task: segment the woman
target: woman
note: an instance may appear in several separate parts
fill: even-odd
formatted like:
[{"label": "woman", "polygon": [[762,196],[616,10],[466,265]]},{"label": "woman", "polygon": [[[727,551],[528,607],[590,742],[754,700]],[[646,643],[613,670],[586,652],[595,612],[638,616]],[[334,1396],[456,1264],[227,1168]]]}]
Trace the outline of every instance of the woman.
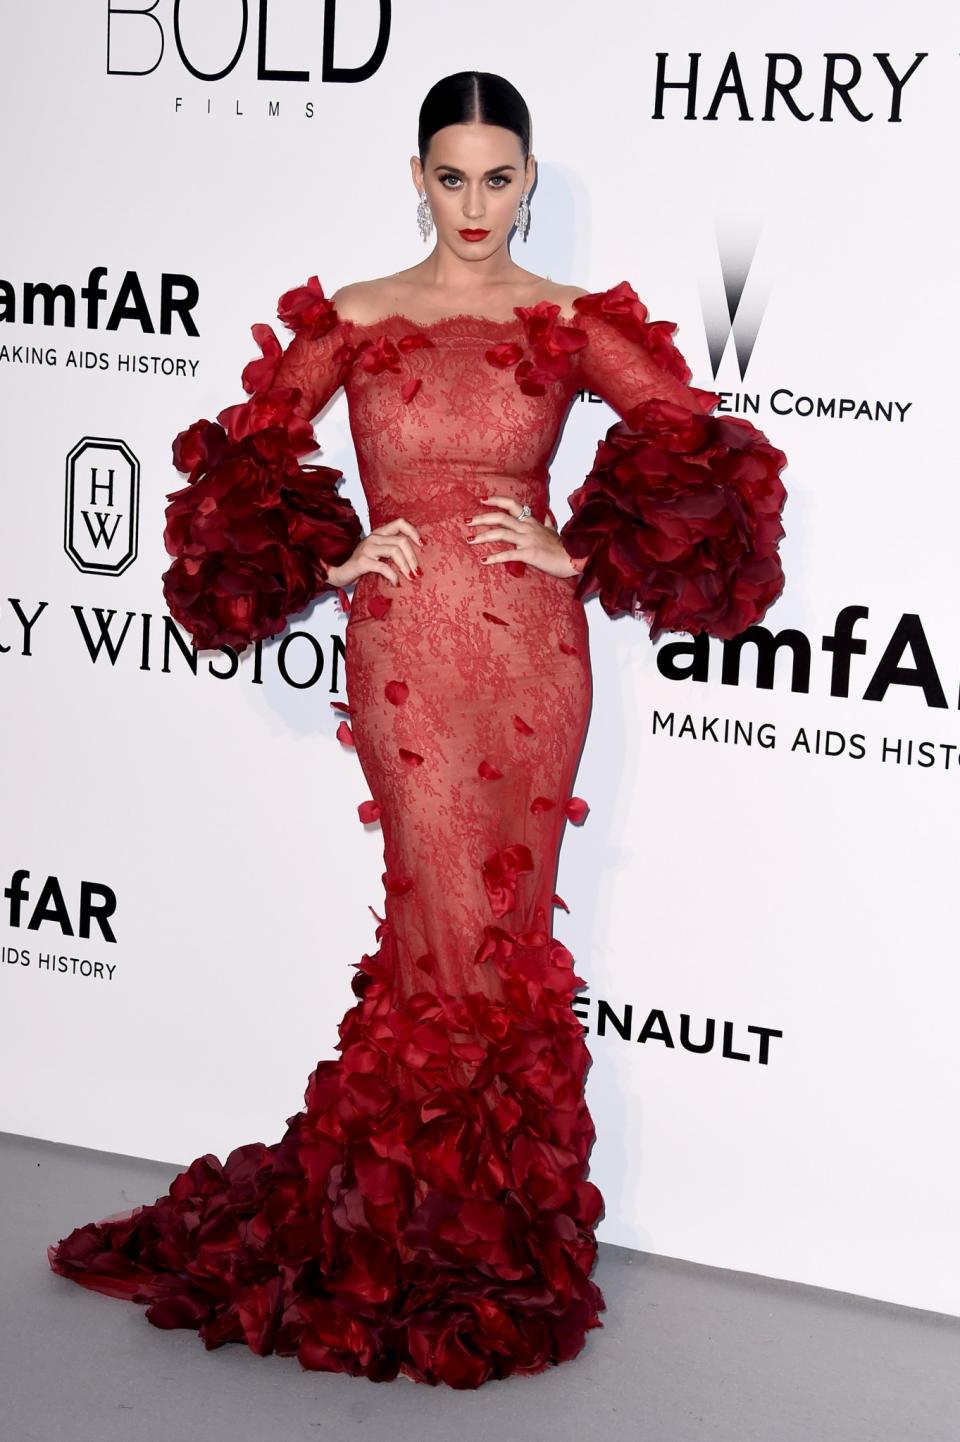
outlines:
[{"label": "woman", "polygon": [[[535,167],[524,100],[502,77],[468,71],[444,78],[426,95],[412,168],[422,233],[438,232],[430,258],[402,272],[325,295],[317,277],[281,297],[279,316],[295,335],[285,351],[268,325],[252,328],[263,355],[242,374],[250,399],[178,435],[173,458],[190,482],[167,499],[165,598],[198,647],[244,647],[277,633],[319,592],[339,593],[350,612],[345,639],[349,704],[339,735],[354,746],[372,795],[359,814],[383,826],[385,895],[375,954],[362,957],[353,985],[358,1000],[340,1023],[339,1059],[319,1062],[281,1141],[197,1158],[156,1202],[79,1228],[48,1251],[52,1268],[89,1288],[143,1303],[156,1326],[196,1328],[208,1348],[232,1341],[299,1357],[302,1367],[471,1388],[512,1373],[534,1373],[577,1354],[605,1304],[591,1273],[602,1197],[586,1176],[593,1126],[583,1095],[588,1052],[570,1001],[582,982],[551,928],[562,826],[585,810],[571,791],[592,697],[584,598],[597,591],[606,612],[647,617],[654,639],[663,629],[730,637],[761,618],[784,584],[778,557],[785,457],[746,421],[711,416],[719,396],[693,387],[668,322],[653,323],[627,281],[599,293],[554,284],[513,264],[506,245],[515,222],[525,236]],[[560,531],[548,509],[548,463],[573,397],[587,387],[619,412]],[[336,489],[341,473],[299,459],[316,448],[310,421],[344,385],[371,531]]]}]

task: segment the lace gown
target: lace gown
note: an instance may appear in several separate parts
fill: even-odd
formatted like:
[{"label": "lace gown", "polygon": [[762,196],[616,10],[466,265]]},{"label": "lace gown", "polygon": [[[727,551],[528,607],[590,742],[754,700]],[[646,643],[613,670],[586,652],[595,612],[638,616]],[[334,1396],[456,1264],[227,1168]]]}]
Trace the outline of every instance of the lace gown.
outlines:
[{"label": "lace gown", "polygon": [[[651,629],[733,636],[758,619],[783,588],[778,554],[785,456],[747,421],[711,415],[720,397],[694,387],[669,322],[653,322],[628,282],[575,299],[571,318],[546,301],[502,321],[461,314],[422,324],[396,313],[369,325],[341,318],[315,278],[282,296],[278,315],[295,334],[284,351],[270,326],[252,327],[262,353],[242,374],[250,399],[179,434],[173,460],[190,480],[168,497],[165,543],[174,560],[162,580],[169,609],[200,647],[244,648],[277,633],[319,593],[334,593],[326,568],[348,558],[363,533],[357,514],[337,490],[341,472],[300,459],[317,448],[310,422],[343,384],[371,528],[402,515],[422,532],[421,577],[397,584],[367,572],[345,596],[347,701],[338,735],[355,750],[371,793],[359,815],[383,827],[384,895],[374,951],[359,961],[335,1059],[320,1060],[280,1140],[197,1157],[156,1201],[79,1227],[47,1251],[52,1270],[98,1292],[143,1303],[152,1324],[196,1329],[207,1348],[241,1341],[257,1353],[296,1354],[302,1367],[471,1388],[512,1373],[535,1373],[576,1355],[605,1305],[592,1272],[602,1198],[587,1174],[594,1129],[583,1093],[589,1054],[570,1000],[583,983],[552,927],[562,827],[586,810],[571,792],[592,696],[585,599],[596,592],[607,614],[645,617]],[[605,398],[623,418],[609,429],[560,533],[579,574],[559,580],[521,562],[482,562],[509,543],[467,540],[486,495],[510,495],[548,522],[548,465],[572,399],[584,388]]]}]

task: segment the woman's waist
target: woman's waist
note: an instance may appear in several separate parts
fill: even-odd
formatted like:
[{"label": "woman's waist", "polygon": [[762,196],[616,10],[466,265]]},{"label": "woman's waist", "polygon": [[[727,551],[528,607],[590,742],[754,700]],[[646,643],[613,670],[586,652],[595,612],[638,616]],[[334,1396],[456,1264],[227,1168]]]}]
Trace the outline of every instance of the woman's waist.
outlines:
[{"label": "woman's waist", "polygon": [[[473,532],[485,529],[467,527],[459,515],[454,521],[436,517],[418,529],[424,544],[413,548],[421,571],[414,577],[408,576],[394,557],[383,557],[397,576],[396,582],[377,571],[363,572],[353,588],[350,615],[352,621],[374,614],[382,615],[381,602],[386,599],[396,620],[412,613],[423,627],[452,620],[459,629],[472,614],[475,620],[496,625],[498,621],[523,630],[540,625],[547,616],[559,617],[583,611],[583,601],[574,595],[578,576],[558,578],[527,562],[511,559],[512,546],[509,541],[478,538]],[[485,561],[485,556],[499,555],[498,561]]]},{"label": "woman's waist", "polygon": [[546,518],[548,491],[545,479],[492,473],[475,472],[468,478],[455,475],[440,477],[434,475],[405,477],[401,485],[392,478],[389,489],[379,486],[370,488],[367,498],[371,530],[401,516],[415,525],[448,521],[461,523],[485,508],[492,512],[506,508],[493,502],[495,497],[529,505],[534,517],[542,522]]}]

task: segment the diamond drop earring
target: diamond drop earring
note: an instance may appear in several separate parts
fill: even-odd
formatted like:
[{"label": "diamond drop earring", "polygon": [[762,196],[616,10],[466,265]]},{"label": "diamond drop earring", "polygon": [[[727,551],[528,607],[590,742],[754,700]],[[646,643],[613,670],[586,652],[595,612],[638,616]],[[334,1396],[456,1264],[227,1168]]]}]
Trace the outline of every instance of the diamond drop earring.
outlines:
[{"label": "diamond drop earring", "polygon": [[434,227],[432,213],[425,192],[421,192],[419,204],[417,210],[417,220],[422,240],[426,242]]},{"label": "diamond drop earring", "polygon": [[526,243],[530,220],[530,211],[527,198],[527,194],[523,192],[516,216],[516,224],[522,239]]}]

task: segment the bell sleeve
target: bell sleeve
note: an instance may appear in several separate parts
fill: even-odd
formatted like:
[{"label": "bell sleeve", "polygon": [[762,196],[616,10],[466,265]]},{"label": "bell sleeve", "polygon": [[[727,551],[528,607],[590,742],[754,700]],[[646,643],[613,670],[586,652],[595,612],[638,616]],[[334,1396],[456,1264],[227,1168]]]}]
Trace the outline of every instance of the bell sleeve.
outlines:
[{"label": "bell sleeve", "polygon": [[350,557],[364,531],[351,502],[337,493],[343,472],[318,464],[304,464],[300,458],[318,449],[311,422],[343,383],[353,353],[335,308],[314,275],[305,285],[285,293],[279,300],[278,317],[294,334],[285,351],[270,325],[256,324],[250,329],[262,355],[245,366],[241,382],[250,399],[219,412],[216,422],[200,419],[176,436],[172,446],[174,467],[188,476],[187,485],[166,495],[164,545],[173,562],[162,576],[163,591],[171,616],[189,632],[198,650],[227,645],[239,653],[253,643],[282,632],[290,616],[304,609],[317,594],[338,589],[328,581],[328,569]]},{"label": "bell sleeve", "polygon": [[629,614],[649,620],[651,641],[667,630],[729,639],[758,622],[783,589],[784,579],[777,546],[784,533],[780,518],[786,495],[780,476],[787,457],[745,418],[711,415],[721,396],[689,384],[692,372],[671,338],[676,323],[647,320],[647,309],[626,280],[607,291],[577,296],[573,304],[584,339],[577,350],[578,384],[605,399],[621,417],[599,443],[591,471],[569,498],[572,515],[559,534],[579,576],[574,593],[582,599],[596,592],[607,615]]}]

